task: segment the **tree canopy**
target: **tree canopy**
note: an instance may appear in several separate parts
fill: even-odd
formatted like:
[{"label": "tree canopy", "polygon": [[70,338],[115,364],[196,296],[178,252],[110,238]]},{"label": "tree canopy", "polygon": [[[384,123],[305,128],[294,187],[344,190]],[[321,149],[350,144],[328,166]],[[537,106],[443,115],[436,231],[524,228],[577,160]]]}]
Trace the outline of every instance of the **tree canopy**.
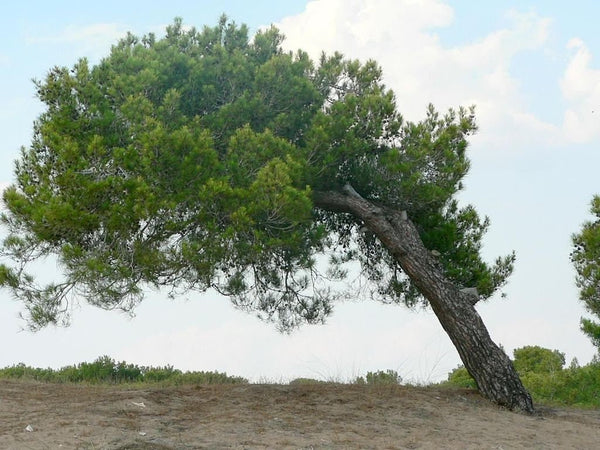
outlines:
[{"label": "tree canopy", "polygon": [[[583,302],[587,310],[595,316],[600,318],[600,196],[595,196],[592,201],[590,210],[595,220],[584,223],[580,232],[572,237],[574,249],[570,256],[576,270],[576,283],[580,290],[580,298]],[[582,330],[592,341],[600,351],[600,324],[591,319],[581,318]]]},{"label": "tree canopy", "polygon": [[533,372],[538,373],[553,373],[561,370],[565,364],[565,354],[557,350],[552,350],[538,346],[525,346],[514,350],[514,366],[519,373]]},{"label": "tree canopy", "polygon": [[[15,167],[16,182],[3,193],[7,211],[1,217],[9,232],[1,248],[6,263],[0,267],[0,282],[23,302],[31,329],[69,321],[70,304],[82,299],[101,308],[131,310],[142,300],[145,288],[167,286],[175,292],[213,289],[231,297],[236,305],[279,323],[282,328],[323,321],[342,292],[332,288],[331,280],[344,279],[346,264],[359,263],[376,299],[413,306],[423,301],[422,292],[377,237],[364,230],[364,223],[352,215],[318,204],[318,192],[341,192],[345,185],[381,208],[402,211],[413,221],[426,248],[434,254],[443,273],[459,287],[477,288],[479,298],[487,298],[500,288],[512,270],[513,254],[487,264],[480,255],[483,236],[490,223],[470,206],[460,207],[455,197],[470,166],[466,153],[468,139],[476,130],[473,108],[461,108],[441,114],[429,105],[421,122],[405,121],[398,111],[393,92],[384,85],[380,68],[374,61],[358,62],[337,53],[312,61],[304,51],[289,53],[282,49],[283,36],[273,27],[249,37],[248,29],[222,18],[216,26],[185,30],[179,18],[167,28],[165,37],[126,35],[97,66],[82,58],[72,68],[54,67],[34,87],[46,110],[35,120],[33,142],[23,149]],[[64,278],[51,284],[39,284],[29,266],[45,257],[55,257]],[[325,255],[329,266],[324,270],[318,255]]]}]

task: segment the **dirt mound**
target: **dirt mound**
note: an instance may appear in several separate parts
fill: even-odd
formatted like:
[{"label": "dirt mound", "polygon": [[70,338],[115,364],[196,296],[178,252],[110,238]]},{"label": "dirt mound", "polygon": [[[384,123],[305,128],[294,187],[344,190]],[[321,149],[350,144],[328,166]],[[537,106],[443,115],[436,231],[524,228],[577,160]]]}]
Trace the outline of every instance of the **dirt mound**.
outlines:
[{"label": "dirt mound", "polygon": [[0,449],[112,449],[129,450],[282,448],[305,449],[355,448],[368,449],[422,448],[499,449],[526,448],[597,448],[600,437],[600,412],[565,409],[541,409],[537,416],[527,416],[506,411],[481,398],[476,392],[466,390],[383,386],[319,384],[297,385],[227,385],[168,387],[85,386],[35,383],[3,380],[0,384]]}]

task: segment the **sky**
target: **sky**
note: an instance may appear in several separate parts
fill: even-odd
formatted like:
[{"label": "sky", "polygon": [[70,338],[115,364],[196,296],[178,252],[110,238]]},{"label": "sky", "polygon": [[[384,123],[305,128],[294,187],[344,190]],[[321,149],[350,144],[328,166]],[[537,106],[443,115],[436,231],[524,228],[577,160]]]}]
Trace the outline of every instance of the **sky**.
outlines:
[{"label": "sky", "polygon": [[[490,260],[515,250],[517,257],[515,271],[505,289],[506,299],[497,296],[477,307],[493,338],[512,356],[513,349],[532,344],[559,350],[583,364],[591,360],[595,349],[579,329],[579,317],[586,314],[579,299],[570,262],[571,237],[589,217],[589,204],[594,193],[600,193],[600,35],[597,31],[600,3],[594,0],[490,0],[483,2],[440,0],[266,0],[172,1],[152,4],[139,1],[74,2],[64,1],[3,2],[0,10],[3,38],[0,53],[0,188],[12,183],[14,162],[21,146],[30,144],[33,122],[43,109],[35,97],[32,79],[41,79],[52,66],[71,66],[82,56],[96,64],[128,30],[137,35],[161,31],[178,16],[189,26],[215,25],[222,13],[253,31],[275,23],[286,36],[286,49],[302,48],[314,57],[337,50],[352,58],[377,60],[383,68],[386,85],[395,91],[400,112],[409,120],[420,121],[429,102],[441,109],[475,104],[479,128],[468,149],[472,164],[459,200],[491,218],[491,228],[484,242],[483,255]],[[48,328],[32,334],[18,316],[22,306],[5,291],[0,292],[0,368],[22,362],[37,367],[60,367],[105,356],[143,365],[172,365],[183,370],[217,370],[259,381],[285,381],[298,377],[345,381],[372,370],[396,370],[406,380],[424,383],[444,379],[461,361],[432,312],[359,301],[338,304],[325,325],[304,326],[288,335],[278,333],[275,327],[234,308],[227,299],[213,292],[189,294],[171,301],[164,292],[151,292],[132,318],[122,313],[102,311],[84,304],[74,309],[70,328]],[[50,263],[40,265],[39,272],[52,277],[57,269]]]}]

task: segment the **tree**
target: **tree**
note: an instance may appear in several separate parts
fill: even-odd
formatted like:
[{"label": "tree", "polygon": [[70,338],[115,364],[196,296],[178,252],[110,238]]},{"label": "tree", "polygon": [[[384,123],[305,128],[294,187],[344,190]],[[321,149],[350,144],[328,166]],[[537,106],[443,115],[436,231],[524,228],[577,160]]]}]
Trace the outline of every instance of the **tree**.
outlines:
[{"label": "tree", "polygon": [[[69,321],[69,305],[81,298],[101,308],[131,310],[142,300],[145,287],[170,286],[173,292],[213,289],[232,298],[234,304],[288,329],[305,322],[318,323],[331,313],[334,301],[346,295],[332,281],[344,279],[349,264],[360,265],[372,297],[389,303],[430,304],[483,394],[506,407],[532,411],[532,402],[506,354],[493,343],[474,305],[499,290],[512,270],[514,255],[499,258],[491,266],[480,257],[481,240],[489,224],[470,206],[460,208],[455,197],[468,170],[467,139],[476,129],[473,108],[440,114],[430,105],[423,122],[405,122],[397,110],[393,93],[382,84],[382,71],[373,60],[361,64],[337,54],[322,57],[315,64],[305,52],[285,53],[281,49],[282,35],[273,27],[248,40],[248,30],[222,18],[217,26],[185,31],[179,18],[168,28],[164,38],[127,36],[94,68],[83,58],[72,69],[55,67],[36,86],[38,96],[47,108],[34,124],[34,138],[16,163],[16,183],[3,193],[8,212],[2,217],[9,230],[2,252],[15,263],[1,268],[0,281],[23,303],[31,329]],[[27,270],[29,263],[53,255],[64,273],[64,279],[41,287]]]},{"label": "tree", "polygon": [[[591,213],[596,217],[593,222],[589,221],[583,224],[581,232],[572,236],[573,248],[571,259],[576,270],[576,283],[579,289],[580,298],[589,312],[600,318],[600,196],[594,196],[591,205]],[[600,323],[582,317],[581,324],[582,330],[592,341],[600,351]]]},{"label": "tree", "polygon": [[517,371],[522,374],[527,372],[542,373],[552,373],[562,370],[565,363],[565,354],[557,350],[552,350],[536,346],[526,346],[514,350],[514,365]]}]

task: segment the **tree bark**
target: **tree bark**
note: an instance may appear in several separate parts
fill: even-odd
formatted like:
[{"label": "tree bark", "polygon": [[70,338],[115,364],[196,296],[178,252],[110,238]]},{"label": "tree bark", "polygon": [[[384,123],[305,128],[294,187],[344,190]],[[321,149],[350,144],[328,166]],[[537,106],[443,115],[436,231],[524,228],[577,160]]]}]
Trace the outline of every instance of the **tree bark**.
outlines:
[{"label": "tree bark", "polygon": [[381,207],[362,197],[350,186],[346,185],[342,192],[315,192],[314,197],[315,206],[324,210],[351,214],[375,234],[429,302],[440,323],[449,336],[470,375],[474,378],[481,393],[489,399],[512,410],[519,410],[529,413],[534,411],[531,397],[524,387],[509,358],[492,340],[480,316],[474,306],[473,295],[461,291],[445,276],[438,263],[425,247],[416,228],[407,216],[405,212]]}]

